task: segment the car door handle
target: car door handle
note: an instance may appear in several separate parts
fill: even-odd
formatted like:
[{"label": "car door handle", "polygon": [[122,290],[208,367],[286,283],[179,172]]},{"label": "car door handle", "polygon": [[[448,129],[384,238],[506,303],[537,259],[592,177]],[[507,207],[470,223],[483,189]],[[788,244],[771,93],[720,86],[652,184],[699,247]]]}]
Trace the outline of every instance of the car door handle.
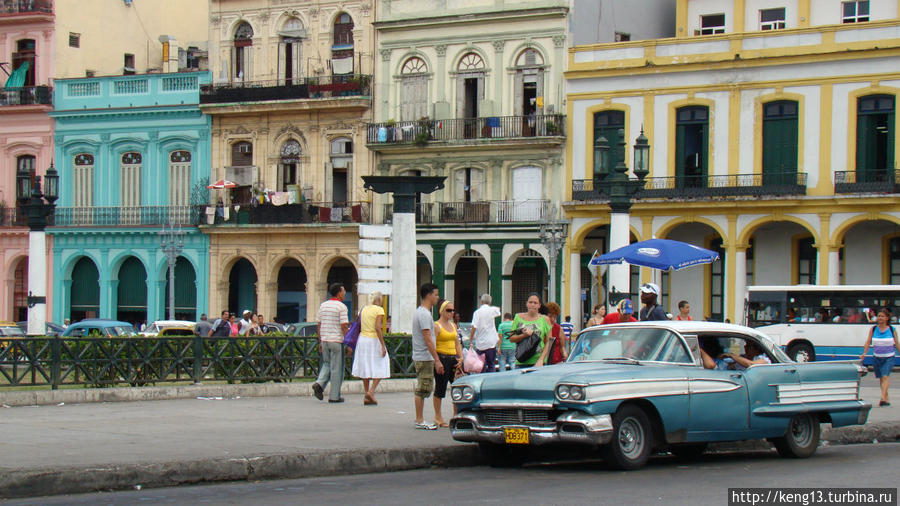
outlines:
[{"label": "car door handle", "polygon": [[797,369],[796,368],[792,368],[790,369],[786,369],[785,372],[790,373],[796,373],[797,371]]},{"label": "car door handle", "polygon": [[737,379],[738,379],[742,378],[742,374],[736,373],[735,374],[731,374],[730,377]]}]

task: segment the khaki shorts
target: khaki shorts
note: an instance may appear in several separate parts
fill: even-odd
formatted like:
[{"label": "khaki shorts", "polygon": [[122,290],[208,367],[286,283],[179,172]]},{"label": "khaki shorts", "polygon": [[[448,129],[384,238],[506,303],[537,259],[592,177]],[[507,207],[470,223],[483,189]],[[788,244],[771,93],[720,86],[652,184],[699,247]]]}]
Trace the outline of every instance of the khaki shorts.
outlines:
[{"label": "khaki shorts", "polygon": [[415,395],[422,398],[426,398],[430,396],[434,388],[434,361],[414,361],[414,366],[416,374],[417,382],[414,392]]}]

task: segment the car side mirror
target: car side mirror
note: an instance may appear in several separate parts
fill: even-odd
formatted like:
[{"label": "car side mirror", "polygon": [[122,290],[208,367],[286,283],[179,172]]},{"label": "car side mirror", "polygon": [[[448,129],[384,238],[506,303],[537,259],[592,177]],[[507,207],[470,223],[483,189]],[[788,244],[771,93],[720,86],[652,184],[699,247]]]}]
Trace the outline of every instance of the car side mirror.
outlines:
[{"label": "car side mirror", "polygon": [[699,337],[696,335],[684,335],[685,340],[688,345],[690,352],[695,364],[702,367],[702,360],[700,352]]}]

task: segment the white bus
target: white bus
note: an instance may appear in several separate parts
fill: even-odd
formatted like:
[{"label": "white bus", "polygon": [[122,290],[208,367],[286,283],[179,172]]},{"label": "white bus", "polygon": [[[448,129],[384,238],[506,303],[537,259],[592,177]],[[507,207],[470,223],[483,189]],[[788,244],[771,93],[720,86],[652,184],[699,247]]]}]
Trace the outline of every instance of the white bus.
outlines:
[{"label": "white bus", "polygon": [[[900,285],[797,285],[793,286],[748,286],[745,302],[747,319],[746,324],[763,332],[784,349],[789,356],[796,361],[857,360],[860,355],[869,331],[875,324],[875,315],[878,309],[888,306],[895,315],[891,323],[896,323],[897,310],[900,306]],[[872,359],[871,349],[863,364],[871,365]],[[895,358],[895,366],[900,366],[900,359]]]}]

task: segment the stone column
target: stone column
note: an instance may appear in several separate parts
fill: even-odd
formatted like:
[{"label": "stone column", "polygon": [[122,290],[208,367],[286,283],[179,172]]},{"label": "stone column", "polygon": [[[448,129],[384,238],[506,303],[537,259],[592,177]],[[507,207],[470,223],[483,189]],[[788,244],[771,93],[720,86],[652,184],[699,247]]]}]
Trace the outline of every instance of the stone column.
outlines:
[{"label": "stone column", "polygon": [[391,308],[391,315],[392,331],[410,333],[412,329],[412,318],[417,306],[416,268],[415,212],[399,212],[395,209],[393,217],[393,224],[391,258],[392,281]]},{"label": "stone column", "polygon": [[731,297],[730,306],[732,309],[731,322],[737,324],[743,324],[745,316],[745,308],[744,303],[746,288],[746,280],[747,276],[746,267],[746,251],[749,245],[743,244],[728,248],[726,255],[726,265],[734,265],[734,286],[733,293],[725,295]]},{"label": "stone column", "polygon": [[840,249],[843,245],[840,244],[830,245],[827,252],[828,266],[827,284],[832,285],[837,285],[841,284],[840,279]]},{"label": "stone column", "polygon": [[41,301],[29,305],[27,312],[28,318],[27,335],[46,335],[46,285],[47,265],[46,234],[43,230],[37,231],[32,229],[29,233],[28,280],[28,296],[33,297],[40,297]]},{"label": "stone column", "polygon": [[436,91],[435,102],[442,102],[446,101],[445,90],[446,68],[446,58],[447,44],[439,44],[434,47],[438,58],[437,61],[437,69],[435,74]]},{"label": "stone column", "polygon": [[502,286],[502,257],[503,243],[489,243],[490,253],[490,283],[489,292],[492,298],[492,304],[498,307],[501,302],[503,293]]},{"label": "stone column", "polygon": [[576,331],[581,330],[582,316],[581,285],[581,273],[580,268],[582,247],[577,247],[573,246],[568,249],[570,253],[568,265],[569,269],[569,291],[568,306],[562,311],[570,316]]},{"label": "stone column", "polygon": [[[628,245],[630,236],[629,214],[612,212],[610,216],[610,237],[609,252]],[[608,271],[608,285],[610,291],[627,292],[630,290],[630,266],[626,263],[610,265]]]}]

